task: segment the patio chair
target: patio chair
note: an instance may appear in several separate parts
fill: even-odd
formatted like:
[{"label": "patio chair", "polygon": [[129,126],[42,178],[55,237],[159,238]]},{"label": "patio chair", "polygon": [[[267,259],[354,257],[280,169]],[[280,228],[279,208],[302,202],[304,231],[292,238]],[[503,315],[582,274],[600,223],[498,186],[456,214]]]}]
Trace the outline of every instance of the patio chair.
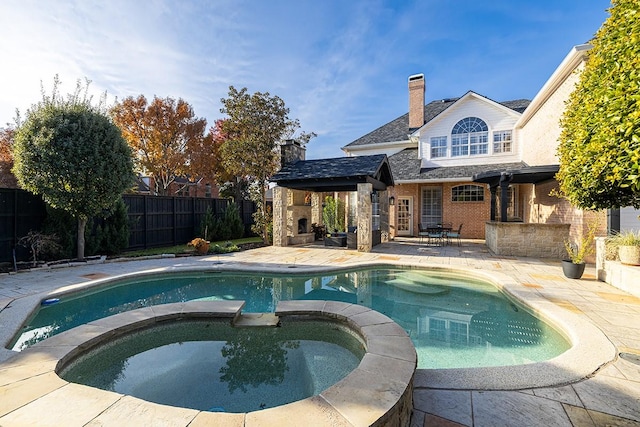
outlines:
[{"label": "patio chair", "polygon": [[449,239],[449,243],[451,239],[457,239],[458,246],[461,246],[461,231],[463,224],[460,224],[457,230],[458,231],[452,231],[447,233],[447,239]]},{"label": "patio chair", "polygon": [[424,238],[427,237],[428,239],[428,229],[421,223],[418,224],[419,231],[418,235],[420,239],[420,243],[422,243]]},{"label": "patio chair", "polygon": [[446,233],[440,230],[436,229],[429,229],[427,236],[428,238],[428,244],[432,244],[434,243],[439,246],[443,246],[446,238]]}]

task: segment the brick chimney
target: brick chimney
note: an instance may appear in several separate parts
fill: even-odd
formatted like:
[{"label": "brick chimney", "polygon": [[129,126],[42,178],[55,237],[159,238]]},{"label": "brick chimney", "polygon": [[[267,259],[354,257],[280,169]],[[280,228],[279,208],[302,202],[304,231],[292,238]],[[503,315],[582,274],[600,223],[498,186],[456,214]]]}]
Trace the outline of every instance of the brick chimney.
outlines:
[{"label": "brick chimney", "polygon": [[411,75],[408,79],[409,99],[409,129],[415,129],[421,127],[424,123],[425,88],[425,83],[424,74]]}]

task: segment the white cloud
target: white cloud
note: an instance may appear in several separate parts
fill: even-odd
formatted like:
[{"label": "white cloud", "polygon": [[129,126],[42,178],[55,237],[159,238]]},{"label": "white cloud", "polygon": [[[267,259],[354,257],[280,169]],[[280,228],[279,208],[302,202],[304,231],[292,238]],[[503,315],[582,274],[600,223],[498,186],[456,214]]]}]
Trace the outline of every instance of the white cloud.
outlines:
[{"label": "white cloud", "polygon": [[[291,110],[291,117],[300,119],[303,130],[317,132],[320,136],[309,145],[309,157],[340,156],[340,147],[407,111],[406,77],[411,74],[424,71],[427,79],[427,98],[458,96],[470,89],[500,100],[526,93],[530,97],[571,47],[593,34],[605,16],[606,0],[599,0],[596,8],[575,0],[559,5],[550,1],[525,0],[516,6],[509,1],[487,4],[464,0],[452,8],[451,3],[433,0],[422,2],[311,0],[289,1],[217,0],[213,2],[157,0],[47,0],[4,0],[0,5],[0,51],[6,59],[0,75],[0,124],[13,120],[16,106],[22,111],[40,99],[40,81],[50,90],[54,74],[59,74],[64,91],[72,91],[77,79],[90,78],[95,94],[106,90],[113,98],[138,95],[183,98],[192,105],[197,115],[211,122],[221,117],[219,99],[226,96],[229,84],[280,96]],[[580,19],[565,25],[574,12]],[[550,13],[546,19],[541,9]]]}]

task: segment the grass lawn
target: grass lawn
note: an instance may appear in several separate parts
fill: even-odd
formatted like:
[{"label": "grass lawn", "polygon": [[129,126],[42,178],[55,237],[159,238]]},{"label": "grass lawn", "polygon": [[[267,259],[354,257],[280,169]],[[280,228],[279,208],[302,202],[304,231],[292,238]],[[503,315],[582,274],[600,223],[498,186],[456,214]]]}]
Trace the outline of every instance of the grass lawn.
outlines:
[{"label": "grass lawn", "polygon": [[[177,255],[184,254],[189,254],[194,252],[194,248],[185,245],[179,245],[167,247],[151,248],[140,250],[125,252],[119,255],[121,256],[130,257],[137,257],[167,254],[173,254]],[[248,237],[250,238],[245,238],[226,241],[212,242],[210,244],[211,249],[216,246],[225,247],[229,245],[230,241],[232,245],[239,246],[249,244],[257,244],[262,243],[262,239],[259,237]]]}]

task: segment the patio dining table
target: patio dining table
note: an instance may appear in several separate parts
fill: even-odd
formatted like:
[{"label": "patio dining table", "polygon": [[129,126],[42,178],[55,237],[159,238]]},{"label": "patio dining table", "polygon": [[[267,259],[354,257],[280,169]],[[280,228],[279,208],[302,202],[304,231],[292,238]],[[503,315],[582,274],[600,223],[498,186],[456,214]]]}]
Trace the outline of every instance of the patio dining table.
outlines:
[{"label": "patio dining table", "polygon": [[447,244],[448,241],[447,234],[452,231],[452,227],[450,226],[434,225],[430,225],[426,227],[426,231],[430,241],[432,237],[440,239],[440,244],[443,245]]}]

